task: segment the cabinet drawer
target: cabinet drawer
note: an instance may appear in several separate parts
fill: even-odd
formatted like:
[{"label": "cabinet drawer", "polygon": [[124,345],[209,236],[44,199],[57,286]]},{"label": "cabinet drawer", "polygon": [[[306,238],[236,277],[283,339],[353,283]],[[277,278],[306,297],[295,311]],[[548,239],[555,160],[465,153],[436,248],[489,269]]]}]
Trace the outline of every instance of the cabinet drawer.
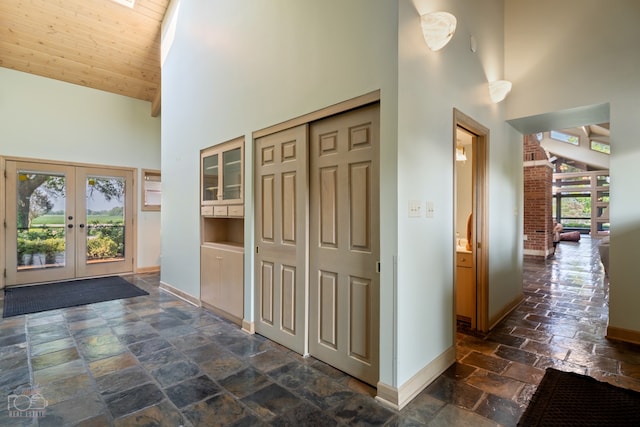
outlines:
[{"label": "cabinet drawer", "polygon": [[457,253],[456,256],[456,265],[460,267],[473,267],[473,254],[471,253]]},{"label": "cabinet drawer", "polygon": [[228,215],[228,211],[227,206],[214,206],[214,213],[213,211],[214,216],[226,216]]},{"label": "cabinet drawer", "polygon": [[201,206],[201,215],[204,216],[212,216],[213,214],[213,206]]},{"label": "cabinet drawer", "polygon": [[243,205],[230,205],[228,208],[228,215],[231,216],[235,216],[240,217],[244,215],[244,212]]}]

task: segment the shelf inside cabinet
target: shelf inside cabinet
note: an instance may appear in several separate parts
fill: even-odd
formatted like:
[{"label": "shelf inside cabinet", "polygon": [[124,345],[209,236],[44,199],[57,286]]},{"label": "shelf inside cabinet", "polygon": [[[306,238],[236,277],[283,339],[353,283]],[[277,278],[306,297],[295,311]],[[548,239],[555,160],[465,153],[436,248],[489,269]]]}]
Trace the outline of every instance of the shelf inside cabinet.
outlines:
[{"label": "shelf inside cabinet", "polygon": [[201,241],[203,245],[210,244],[223,244],[238,247],[244,247],[244,218],[226,218],[204,217],[202,219],[202,239]]}]

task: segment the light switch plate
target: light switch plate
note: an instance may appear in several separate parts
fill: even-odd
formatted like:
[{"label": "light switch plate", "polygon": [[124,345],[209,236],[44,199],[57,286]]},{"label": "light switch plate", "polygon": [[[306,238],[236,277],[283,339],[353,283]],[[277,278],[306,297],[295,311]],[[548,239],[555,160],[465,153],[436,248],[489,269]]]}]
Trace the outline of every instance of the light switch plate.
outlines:
[{"label": "light switch plate", "polygon": [[409,203],[409,217],[421,217],[422,215],[423,209],[422,204],[420,200],[410,200]]},{"label": "light switch plate", "polygon": [[435,214],[435,210],[434,203],[433,201],[427,201],[426,204],[426,217],[429,218],[434,218]]}]

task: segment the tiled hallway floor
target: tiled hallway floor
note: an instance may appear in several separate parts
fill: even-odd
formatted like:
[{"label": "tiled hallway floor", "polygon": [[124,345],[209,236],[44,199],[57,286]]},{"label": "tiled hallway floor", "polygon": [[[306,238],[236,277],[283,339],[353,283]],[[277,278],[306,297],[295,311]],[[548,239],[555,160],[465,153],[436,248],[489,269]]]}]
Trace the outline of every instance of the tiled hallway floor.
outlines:
[{"label": "tiled hallway floor", "polygon": [[0,426],[202,426],[317,425],[460,426],[515,425],[548,366],[580,372],[640,391],[640,347],[610,342],[603,338],[607,323],[607,283],[603,283],[603,269],[598,260],[596,242],[586,238],[579,243],[562,242],[554,259],[525,261],[524,286],[526,301],[485,338],[458,333],[458,361],[400,412],[390,410],[374,401],[375,390],[313,358],[304,358],[258,335],[247,335],[236,326],[204,310],[192,306],[158,289],[158,275],[150,274],[126,277],[151,295],[5,319],[0,321],[0,399],[29,394],[23,389],[36,384],[47,403],[44,413],[28,418],[11,417],[6,404],[0,404]]}]

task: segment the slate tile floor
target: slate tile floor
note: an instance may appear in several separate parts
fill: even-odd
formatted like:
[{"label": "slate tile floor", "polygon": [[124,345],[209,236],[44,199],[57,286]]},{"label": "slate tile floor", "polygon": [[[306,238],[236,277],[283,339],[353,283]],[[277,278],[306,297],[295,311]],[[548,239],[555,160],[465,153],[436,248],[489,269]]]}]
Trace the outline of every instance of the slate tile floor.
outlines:
[{"label": "slate tile floor", "polygon": [[245,334],[236,326],[208,312],[192,306],[158,289],[159,276],[153,273],[126,277],[151,295],[0,320],[0,399],[28,394],[23,389],[36,384],[47,404],[44,413],[28,418],[11,417],[6,404],[0,403],[0,426],[250,426],[273,425],[335,426],[339,425],[434,426],[514,426],[548,366],[578,372],[640,391],[640,347],[606,341],[608,283],[597,255],[597,242],[585,237],[578,243],[561,242],[557,255],[546,260],[525,259],[523,284],[526,300],[488,335],[457,333],[457,362],[400,412],[389,409],[374,401],[374,389],[313,358],[304,358],[260,336]]}]

